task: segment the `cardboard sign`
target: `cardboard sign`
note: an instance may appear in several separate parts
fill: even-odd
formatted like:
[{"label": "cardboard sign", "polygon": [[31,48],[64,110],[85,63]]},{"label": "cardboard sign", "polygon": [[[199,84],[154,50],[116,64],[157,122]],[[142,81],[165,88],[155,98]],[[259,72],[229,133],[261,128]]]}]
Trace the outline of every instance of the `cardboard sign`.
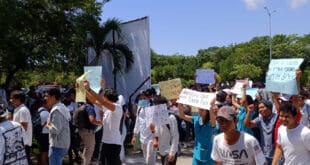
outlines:
[{"label": "cardboard sign", "polygon": [[146,107],[145,106],[146,122],[147,126],[148,126],[152,123],[156,126],[164,125],[169,123],[169,116],[166,104],[161,104],[159,105],[152,106]]},{"label": "cardboard sign", "polygon": [[83,82],[85,81],[87,76],[89,75],[90,71],[89,71],[87,72],[86,72],[78,78],[77,77],[76,82],[78,86],[76,89],[76,96],[75,101],[78,102],[84,102],[85,104],[86,100],[86,90],[84,86],[83,87]]},{"label": "cardboard sign", "polygon": [[210,108],[210,103],[216,96],[216,94],[214,93],[210,93],[200,92],[188,89],[183,89],[180,95],[178,100],[176,101],[179,103],[188,105],[204,109],[209,110]]},{"label": "cardboard sign", "polygon": [[179,78],[175,79],[174,79],[166,81],[159,82],[159,86],[162,97],[163,96],[170,100],[172,99],[176,99],[178,98],[180,93],[182,89],[181,79]]},{"label": "cardboard sign", "polygon": [[88,72],[88,71],[90,72],[88,76],[87,75],[86,80],[88,80],[90,84],[90,86],[94,91],[98,93],[101,88],[100,83],[102,79],[102,66],[84,66],[84,72]]},{"label": "cardboard sign", "polygon": [[205,84],[214,84],[215,82],[214,74],[214,70],[212,69],[196,69],[196,83]]},{"label": "cardboard sign", "polygon": [[269,69],[266,76],[266,89],[267,91],[283,93],[289,94],[293,95],[298,94],[297,84],[296,77],[296,71],[304,60],[304,59],[299,58],[301,59],[272,59],[269,65]]}]

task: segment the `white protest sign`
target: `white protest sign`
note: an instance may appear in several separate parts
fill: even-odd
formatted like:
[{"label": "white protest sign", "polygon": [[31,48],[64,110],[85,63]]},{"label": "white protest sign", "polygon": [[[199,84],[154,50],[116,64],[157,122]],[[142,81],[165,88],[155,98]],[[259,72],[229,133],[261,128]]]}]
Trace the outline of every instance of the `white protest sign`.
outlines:
[{"label": "white protest sign", "polygon": [[236,94],[241,94],[242,92],[242,90],[244,83],[248,83],[248,80],[236,80],[236,82],[233,88],[230,92]]},{"label": "white protest sign", "polygon": [[200,92],[188,89],[183,89],[180,95],[178,100],[176,101],[179,103],[188,105],[200,108],[209,110],[210,108],[210,103],[216,96],[216,94],[214,93],[210,93]]},{"label": "white protest sign", "polygon": [[304,59],[298,58],[300,59],[297,58],[293,59],[274,59],[270,62],[268,71],[266,77],[266,89],[267,91],[283,93],[290,94],[295,95],[293,94],[298,94],[297,84],[296,77],[296,71],[299,67],[303,61]]},{"label": "white protest sign", "polygon": [[90,72],[86,79],[89,81],[91,87],[94,91],[98,93],[101,88],[100,83],[102,79],[102,66],[84,66],[84,72],[86,72],[90,71]]},{"label": "white protest sign", "polygon": [[214,70],[212,69],[196,69],[196,83],[207,84],[214,84],[215,82],[214,74]]},{"label": "white protest sign", "polygon": [[161,104],[159,105],[152,106],[146,107],[145,106],[146,122],[147,126],[148,126],[152,123],[156,126],[164,125],[169,123],[169,116],[166,104]]},{"label": "white protest sign", "polygon": [[161,94],[161,95],[165,97],[169,100],[173,99],[177,99],[182,89],[181,79],[179,78],[175,79],[174,79],[166,81],[159,82],[159,86]]}]

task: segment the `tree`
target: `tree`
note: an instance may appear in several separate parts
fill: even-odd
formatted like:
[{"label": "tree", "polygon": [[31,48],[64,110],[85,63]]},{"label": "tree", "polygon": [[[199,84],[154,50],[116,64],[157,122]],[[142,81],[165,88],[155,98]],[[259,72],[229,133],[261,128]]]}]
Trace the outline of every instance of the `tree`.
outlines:
[{"label": "tree", "polygon": [[[111,19],[109,19],[105,22],[103,26],[100,27],[94,31],[90,32],[96,37],[93,37],[93,45],[95,49],[96,53],[96,58],[97,62],[101,54],[105,51],[109,52],[112,56],[113,62],[113,69],[114,89],[116,89],[117,88],[116,83],[116,77],[118,73],[128,72],[131,68],[134,62],[134,56],[132,52],[127,45],[122,43],[122,39],[121,34],[122,33],[121,26],[121,22],[115,18]],[[112,35],[112,41],[109,40],[110,35]],[[108,55],[105,52],[104,55]],[[122,67],[125,66],[125,68]]]},{"label": "tree", "polygon": [[81,25],[86,21],[80,18],[94,18],[97,22],[101,12],[102,3],[96,2],[96,0],[85,0],[77,1],[73,0],[63,1],[36,1],[26,0],[22,1],[16,0],[2,0],[0,3],[0,56],[2,57],[0,61],[0,70],[5,81],[5,87],[8,87],[12,80],[18,78],[14,76],[18,71],[35,70],[41,71],[48,70],[62,70],[79,71],[80,67],[85,63],[85,46],[86,48],[85,30]]}]

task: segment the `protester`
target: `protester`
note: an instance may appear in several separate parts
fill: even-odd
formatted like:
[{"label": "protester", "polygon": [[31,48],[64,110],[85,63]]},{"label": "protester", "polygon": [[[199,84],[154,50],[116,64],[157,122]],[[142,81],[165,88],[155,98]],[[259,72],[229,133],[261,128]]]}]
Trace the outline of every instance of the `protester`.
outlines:
[{"label": "protester", "polygon": [[0,104],[0,155],[0,164],[2,165],[15,164],[28,165],[28,162],[24,144],[25,134],[24,130],[20,124],[16,122],[7,120],[7,115],[8,113],[5,105],[4,104]]},{"label": "protester", "polygon": [[189,116],[184,114],[183,105],[179,103],[179,117],[189,122],[193,123],[194,127],[195,136],[195,140],[192,163],[194,165],[209,165],[214,164],[214,163],[210,156],[210,155],[212,147],[213,127],[214,129],[216,123],[215,120],[213,111],[207,111],[209,110],[199,108],[198,110],[199,116]]},{"label": "protester", "polygon": [[88,81],[85,81],[84,84],[83,84],[87,92],[86,93],[87,98],[91,103],[103,106],[106,110],[104,114],[103,120],[103,124],[102,147],[102,164],[109,165],[121,165],[120,154],[122,141],[121,143],[121,135],[119,130],[121,118],[123,113],[122,108],[119,104],[115,103],[118,101],[118,95],[116,91],[112,89],[105,89],[104,92],[104,97],[101,96],[92,90],[90,86]]},{"label": "protester", "polygon": [[248,107],[248,111],[245,119],[244,122],[245,127],[250,128],[252,128],[257,127],[260,131],[260,145],[265,156],[267,161],[267,164],[269,165],[272,163],[272,159],[274,154],[275,145],[273,135],[274,130],[278,116],[277,114],[272,112],[272,109],[273,105],[270,101],[264,100],[263,100],[259,102],[259,111],[260,115],[253,120],[251,120],[251,115],[252,113],[255,109],[254,104],[249,105]]},{"label": "protester", "polygon": [[10,97],[10,101],[14,108],[13,119],[13,121],[20,123],[24,129],[26,134],[24,142],[27,155],[28,163],[32,165],[30,155],[32,143],[32,132],[33,134],[32,127],[33,129],[32,123],[30,110],[26,107],[24,103],[26,99],[26,97],[24,93],[20,90],[15,90],[11,92]]},{"label": "protester", "polygon": [[300,124],[296,121],[297,113],[297,109],[294,105],[290,103],[285,103],[287,104],[282,105],[280,109],[280,119],[282,124],[279,128],[278,135],[278,144],[275,152],[274,157],[272,164],[277,165],[278,162],[282,154],[284,154],[285,163],[283,164],[290,165],[288,164],[303,165],[308,164],[310,161],[310,130],[306,127],[304,125]]},{"label": "protester", "polygon": [[301,90],[300,93],[298,100],[299,102],[299,107],[301,107],[301,119],[300,123],[309,128],[310,128],[310,104],[307,104],[306,101],[308,99],[309,95],[307,91],[303,90]]},{"label": "protester", "polygon": [[[153,146],[153,141],[154,135],[147,124],[146,119],[145,107],[149,106],[151,105],[149,95],[144,92],[139,95],[138,100],[138,107],[135,125],[134,130],[134,134],[130,144],[135,145],[136,141],[136,140],[140,140],[141,144],[141,146],[145,160],[147,165],[155,165],[156,161],[156,152]],[[137,139],[138,133],[140,138],[141,139]]]},{"label": "protester", "polygon": [[266,164],[266,161],[262,151],[257,140],[252,136],[246,133],[236,130],[237,120],[237,115],[235,111],[232,107],[228,106],[223,106],[218,111],[216,119],[219,124],[221,129],[224,132],[220,134],[216,136],[215,135],[211,156],[215,163],[216,164],[221,164],[225,165],[232,164],[238,164],[261,165]]},{"label": "protester", "polygon": [[64,157],[68,151],[70,144],[70,128],[69,123],[71,119],[70,113],[69,112],[63,103],[60,102],[61,94],[59,89],[55,88],[50,88],[52,89],[48,89],[45,93],[44,98],[46,100],[48,109],[50,109],[50,113],[47,121],[46,126],[49,130],[49,164],[52,165],[61,165],[64,158]]},{"label": "protester", "polygon": [[[76,123],[81,125],[82,126],[78,128],[78,131],[84,145],[83,146],[82,158],[83,160],[83,165],[88,165],[91,163],[91,159],[94,151],[95,143],[95,135],[94,131],[97,125],[98,126],[102,126],[102,121],[98,120],[96,120],[96,115],[94,107],[94,105],[92,105],[87,99],[87,103],[80,103],[79,107],[78,109],[74,110],[75,112],[73,113],[80,113],[80,114],[83,119],[78,123]],[[84,109],[79,112],[80,109],[79,108],[83,108]],[[82,107],[85,106],[85,108]],[[72,116],[75,117],[75,115]]]},{"label": "protester", "polygon": [[[168,119],[168,123],[167,124],[163,124],[159,126],[154,127],[156,126],[151,127],[151,131],[155,132],[155,136],[153,142],[153,144],[154,148],[158,148],[159,156],[160,154],[161,158],[162,165],[175,165],[177,160],[177,155],[179,140],[179,133],[176,118],[174,114],[170,114]],[[154,104],[156,105],[163,104],[167,104],[167,100],[163,97],[159,96],[154,99]]]},{"label": "protester", "polygon": [[[232,103],[234,107],[238,110],[238,118],[237,129],[238,131],[242,131],[247,133],[251,135],[253,135],[253,131],[252,128],[247,128],[244,126],[244,122],[247,112],[247,108],[245,108],[249,105],[254,104],[254,102],[251,96],[250,95],[246,95],[246,88],[247,84],[244,84],[242,88],[242,90],[240,104],[237,103],[236,98],[236,94],[233,94],[232,97]],[[253,114],[252,112],[251,114],[251,118],[252,120],[254,115],[255,116],[256,115],[254,110]]]},{"label": "protester", "polygon": [[39,116],[41,120],[41,122],[42,130],[38,140],[40,151],[40,159],[39,164],[42,165],[47,165],[48,163],[48,158],[49,140],[49,130],[45,126],[49,116],[49,110],[48,112],[47,102],[43,101],[40,100],[42,106],[38,109]]}]

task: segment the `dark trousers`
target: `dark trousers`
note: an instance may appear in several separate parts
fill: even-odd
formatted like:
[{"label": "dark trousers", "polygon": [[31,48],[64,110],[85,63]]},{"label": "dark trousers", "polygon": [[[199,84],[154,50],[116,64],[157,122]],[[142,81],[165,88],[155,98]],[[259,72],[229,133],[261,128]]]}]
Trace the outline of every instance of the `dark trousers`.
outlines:
[{"label": "dark trousers", "polygon": [[120,165],[122,164],[120,158],[121,145],[113,144],[102,143],[102,164],[107,165]]},{"label": "dark trousers", "polygon": [[173,162],[168,162],[168,155],[164,156],[161,156],[161,159],[162,165],[176,165],[177,157],[177,155],[175,155],[175,158]]},{"label": "dark trousers", "polygon": [[31,155],[31,146],[25,145],[25,149],[27,157],[28,163],[30,165],[32,165],[31,157],[30,153]]},{"label": "dark trousers", "polygon": [[101,130],[95,133],[95,146],[93,154],[93,159],[97,159],[101,157],[99,157],[100,150],[100,146],[102,137],[103,129],[101,129]]}]

